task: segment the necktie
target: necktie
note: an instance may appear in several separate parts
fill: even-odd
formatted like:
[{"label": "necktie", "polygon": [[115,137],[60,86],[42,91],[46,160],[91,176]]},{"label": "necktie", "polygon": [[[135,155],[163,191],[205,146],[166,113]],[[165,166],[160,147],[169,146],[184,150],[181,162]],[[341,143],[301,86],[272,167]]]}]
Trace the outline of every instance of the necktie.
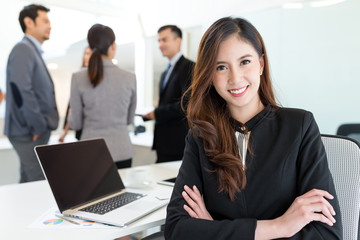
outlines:
[{"label": "necktie", "polygon": [[162,87],[162,89],[164,89],[169,78],[168,74],[169,76],[169,70],[171,66],[170,62],[169,64],[168,62],[167,69],[166,69],[164,74],[165,76],[164,81]]}]

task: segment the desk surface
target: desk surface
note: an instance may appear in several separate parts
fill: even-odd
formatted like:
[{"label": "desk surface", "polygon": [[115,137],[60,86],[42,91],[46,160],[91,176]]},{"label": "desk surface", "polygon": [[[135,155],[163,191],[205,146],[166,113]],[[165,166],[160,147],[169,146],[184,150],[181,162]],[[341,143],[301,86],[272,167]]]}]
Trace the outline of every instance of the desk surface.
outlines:
[{"label": "desk surface", "polygon": [[[0,239],[98,239],[112,239],[141,231],[164,224],[166,215],[166,206],[148,215],[124,228],[98,229],[36,229],[27,227],[45,212],[57,206],[47,181],[36,181],[38,182],[0,186]],[[156,191],[163,188],[168,189],[172,187],[156,184],[156,181],[177,176],[181,161],[167,163],[155,164],[120,170],[120,175],[125,183],[128,172],[134,169],[144,169],[147,173],[148,177],[151,181],[151,185],[146,189],[127,189],[131,191],[143,192]]]}]

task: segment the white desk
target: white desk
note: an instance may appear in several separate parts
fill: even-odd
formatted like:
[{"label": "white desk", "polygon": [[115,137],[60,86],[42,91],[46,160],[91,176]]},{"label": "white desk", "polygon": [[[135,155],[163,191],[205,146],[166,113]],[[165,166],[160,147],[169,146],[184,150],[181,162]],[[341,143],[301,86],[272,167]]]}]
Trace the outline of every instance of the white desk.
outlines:
[{"label": "white desk", "polygon": [[[142,231],[154,227],[159,226],[165,223],[166,211],[166,206],[124,228],[98,229],[41,229],[27,228],[40,216],[53,207],[57,206],[47,181],[36,181],[38,182],[0,186],[0,239],[93,239],[112,239]],[[156,184],[156,181],[177,176],[181,161],[173,162],[140,166],[119,171],[122,178],[126,183],[126,172],[135,169],[144,169],[147,173],[152,182],[150,187],[145,190],[137,190],[140,191],[154,191],[160,188],[172,188]]]}]

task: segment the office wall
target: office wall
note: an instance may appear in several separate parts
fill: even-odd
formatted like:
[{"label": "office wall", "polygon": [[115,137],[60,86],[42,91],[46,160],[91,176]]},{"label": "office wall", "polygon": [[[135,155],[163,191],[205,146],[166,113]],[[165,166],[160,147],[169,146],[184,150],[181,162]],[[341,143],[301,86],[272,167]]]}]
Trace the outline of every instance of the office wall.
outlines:
[{"label": "office wall", "polygon": [[360,112],[359,108],[360,100],[360,76],[357,72],[360,68],[360,32],[358,27],[359,19],[360,1],[353,0],[326,7],[315,8],[308,5],[301,9],[292,9],[276,8],[251,14],[243,15],[255,25],[263,36],[269,55],[273,79],[278,99],[283,106],[307,109],[313,113],[322,133],[334,134],[339,125],[346,122],[360,122]]},{"label": "office wall", "polygon": [[[244,14],[238,3],[233,9],[233,16],[242,16],[250,20],[259,30],[263,36],[268,50],[275,88],[279,100],[282,106],[304,108],[313,112],[322,133],[335,133],[337,127],[343,122],[360,122],[360,116],[357,105],[360,101],[360,96],[358,92],[360,80],[356,70],[360,67],[358,56],[360,52],[360,34],[356,24],[360,21],[360,17],[357,13],[360,9],[360,2],[356,0],[349,0],[335,5],[319,8],[311,8],[308,3],[301,9],[285,9],[280,7]],[[49,14],[53,27],[51,39],[44,44],[45,58],[47,62],[59,61],[59,68],[55,70],[50,70],[56,82],[57,92],[60,114],[64,116],[64,109],[68,103],[71,72],[78,70],[83,49],[86,45],[85,35],[88,27],[97,22],[102,22],[113,27],[119,42],[119,52],[117,56],[120,66],[130,70],[134,69],[134,55],[136,44],[127,42],[129,37],[135,35],[118,24],[127,24],[115,18],[109,19],[96,16],[92,14],[49,6],[52,10]],[[5,70],[7,57],[13,45],[23,36],[17,21],[17,15],[21,8],[30,2],[17,0],[6,6],[7,14],[6,21],[0,21],[0,26],[6,37],[0,38],[1,53],[0,64],[0,87],[4,89],[5,81]],[[194,21],[194,26],[182,28],[186,31],[186,55],[196,61],[197,46],[203,33],[211,23],[216,20],[214,14],[209,14],[207,22]],[[153,68],[153,75],[144,81],[152,81],[154,100],[157,96],[157,82],[161,73],[167,64],[158,49],[157,36],[146,36],[147,46],[152,48],[153,59],[148,64],[147,68]],[[69,24],[75,32],[69,35],[74,43],[68,46],[64,46],[65,41],[60,43],[56,40],[67,35]],[[0,137],[2,132],[1,127],[5,104],[0,104]],[[58,20],[57,16],[69,16],[63,21]],[[70,63],[70,66],[65,66],[61,63]],[[218,11],[226,11],[219,6]],[[173,18],[171,23],[178,24]]]}]

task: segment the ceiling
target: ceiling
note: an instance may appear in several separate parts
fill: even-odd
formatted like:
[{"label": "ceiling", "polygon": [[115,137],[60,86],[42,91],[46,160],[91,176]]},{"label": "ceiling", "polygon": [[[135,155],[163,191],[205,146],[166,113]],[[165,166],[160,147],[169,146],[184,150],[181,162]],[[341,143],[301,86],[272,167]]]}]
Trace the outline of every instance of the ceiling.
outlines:
[{"label": "ceiling", "polygon": [[[51,5],[86,12],[100,16],[116,17],[123,25],[132,25],[136,28],[140,28],[143,35],[148,36],[154,35],[159,26],[171,23],[175,24],[183,28],[206,24],[224,16],[241,14],[280,6],[285,3],[295,1],[287,0],[224,0],[220,1],[216,0],[129,0],[79,0],[75,1],[71,0],[40,0],[36,1],[45,5]],[[305,2],[300,0],[299,2]]]}]

